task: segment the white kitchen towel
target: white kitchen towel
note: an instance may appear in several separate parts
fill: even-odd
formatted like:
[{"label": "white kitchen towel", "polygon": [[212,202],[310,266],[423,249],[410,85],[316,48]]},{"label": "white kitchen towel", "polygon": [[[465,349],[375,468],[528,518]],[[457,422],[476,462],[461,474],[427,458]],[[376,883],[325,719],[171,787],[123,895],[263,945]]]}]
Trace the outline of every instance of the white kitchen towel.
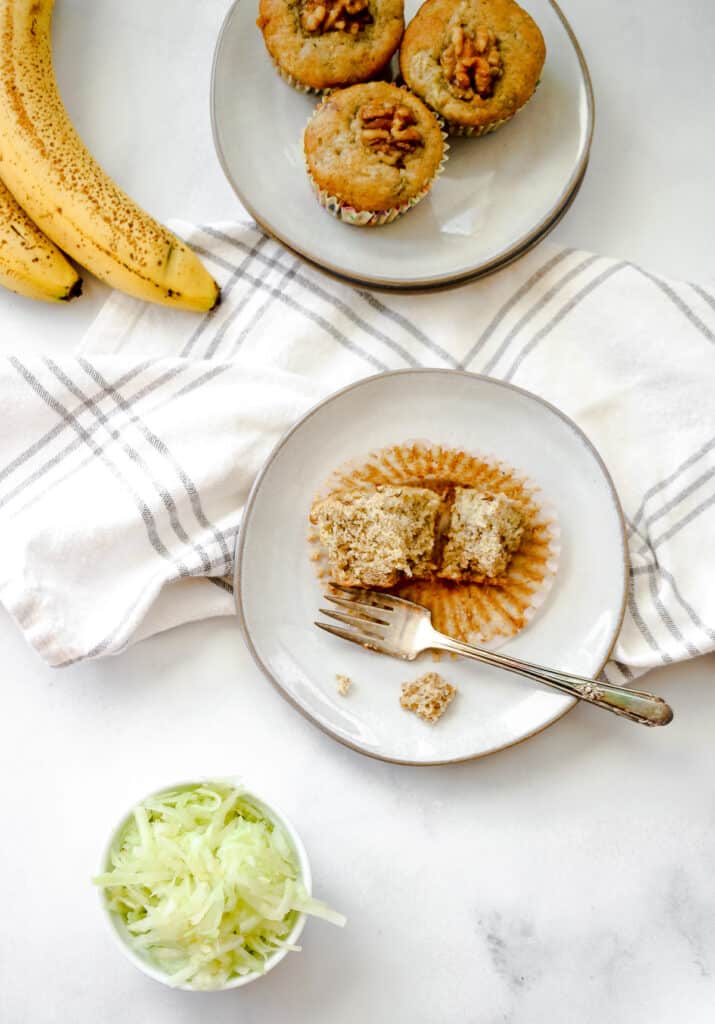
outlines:
[{"label": "white kitchen towel", "polygon": [[234,540],[251,480],[283,431],[312,404],[340,386],[376,372],[414,366],[458,367],[514,382],[544,397],[572,416],[596,444],[613,476],[627,517],[631,562],[631,585],[626,620],[606,675],[614,681],[633,678],[653,666],[691,657],[715,648],[715,595],[710,568],[715,550],[715,296],[704,287],[665,280],[626,262],[544,244],[517,263],[480,282],[437,294],[397,296],[352,289],[311,269],[247,221],[209,226],[172,225],[200,253],[223,287],[223,303],[203,318],[144,304],[113,293],[73,358],[9,358],[0,368],[0,599],[42,657],[55,667],[118,651],[141,637],[192,619],[234,612],[229,578]]}]

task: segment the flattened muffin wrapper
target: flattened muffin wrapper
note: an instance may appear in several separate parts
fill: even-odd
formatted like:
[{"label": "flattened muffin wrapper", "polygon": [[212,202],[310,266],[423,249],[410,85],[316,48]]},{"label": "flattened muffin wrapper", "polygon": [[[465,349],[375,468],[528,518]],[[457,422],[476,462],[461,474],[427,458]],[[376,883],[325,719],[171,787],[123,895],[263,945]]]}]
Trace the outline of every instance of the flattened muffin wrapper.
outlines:
[{"label": "flattened muffin wrapper", "polygon": [[[315,497],[316,503],[335,493],[387,485],[448,487],[465,486],[491,493],[504,493],[520,504],[527,516],[528,528],[503,577],[496,581],[458,583],[437,578],[422,580],[404,579],[388,591],[429,608],[435,628],[452,637],[490,649],[496,649],[530,624],[546,601],[557,575],[561,552],[561,533],[557,513],[534,481],[520,471],[489,454],[456,449],[422,440],[410,440],[351,460],[335,470]],[[328,584],[330,576],[326,555],[320,544],[317,529],[309,533],[310,555],[321,583]]]},{"label": "flattened muffin wrapper", "polygon": [[[400,205],[381,211],[360,210],[321,187],[312,175],[306,161],[306,171],[312,189],[321,206],[334,217],[347,224],[362,227],[371,227],[384,225],[390,223],[407,212],[415,206],[428,194],[437,178],[441,175],[447,162],[449,149],[448,136],[442,117],[433,112],[440,126],[444,146],[441,160],[434,174],[421,190]],[[318,106],[308,119],[308,124],[318,112]]]}]

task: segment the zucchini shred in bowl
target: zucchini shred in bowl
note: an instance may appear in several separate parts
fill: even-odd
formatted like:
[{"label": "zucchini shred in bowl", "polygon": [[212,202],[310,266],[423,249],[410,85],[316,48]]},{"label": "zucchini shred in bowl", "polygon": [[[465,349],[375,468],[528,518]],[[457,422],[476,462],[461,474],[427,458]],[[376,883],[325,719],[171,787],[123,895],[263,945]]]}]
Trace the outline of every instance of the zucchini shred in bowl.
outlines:
[{"label": "zucchini shred in bowl", "polygon": [[296,832],[284,816],[230,779],[179,784],[159,791],[139,802],[116,828],[102,861],[102,872],[93,880],[102,890],[102,901],[114,934],[126,956],[143,972],[168,986],[193,990],[219,990],[241,986],[264,975],[296,947],[308,913],[342,925],[344,918],[310,896],[311,878],[307,854]]}]

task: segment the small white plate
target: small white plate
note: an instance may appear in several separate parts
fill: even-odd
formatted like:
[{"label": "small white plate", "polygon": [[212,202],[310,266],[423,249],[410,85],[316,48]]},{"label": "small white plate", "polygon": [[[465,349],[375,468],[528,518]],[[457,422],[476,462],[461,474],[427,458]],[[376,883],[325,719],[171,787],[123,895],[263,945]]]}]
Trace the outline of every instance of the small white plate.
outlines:
[{"label": "small white plate", "polygon": [[[436,665],[429,653],[410,663],[376,654],[322,632],[312,625],[323,598],[307,542],[310,503],[333,470],[348,460],[389,445],[416,439],[496,456],[536,482],[559,517],[562,548],[557,576],[547,600],[530,624],[500,649],[525,660],[590,677],[601,672],[618,634],[624,613],[628,574],[627,551],[621,510],[614,486],[596,450],[576,425],[554,407],[526,391],[487,377],[450,370],[408,370],[371,377],[334,394],[306,415],[280,442],[259,474],[247,505],[235,555],[237,608],[248,645],[258,664],[288,700],[322,729],[345,744],[377,758],[408,764],[448,763],[485,755],[527,738],[558,719],[573,706],[573,699],[475,662],[444,659]],[[437,725],[430,726],[399,707],[400,684],[435,668],[459,689],[454,702]],[[336,693],[337,673],[351,677],[355,684],[347,698]]]},{"label": "small white plate", "polygon": [[[552,229],[575,195],[586,168],[593,128],[594,103],[587,65],[572,30],[554,0],[528,0],[527,7],[545,35],[547,60],[535,96],[511,122],[482,140],[451,138],[448,165],[427,200],[391,225],[365,230],[338,222],[320,209],[307,182],[302,155],[302,132],[319,98],[296,92],[274,72],[256,23],[257,3],[237,0],[227,15],[216,46],[212,79],[212,118],[215,146],[226,176],[243,203],[263,229],[303,257],[332,274],[372,287],[404,290],[444,287],[489,273],[523,254]],[[418,0],[406,0],[407,21],[417,12]]]}]

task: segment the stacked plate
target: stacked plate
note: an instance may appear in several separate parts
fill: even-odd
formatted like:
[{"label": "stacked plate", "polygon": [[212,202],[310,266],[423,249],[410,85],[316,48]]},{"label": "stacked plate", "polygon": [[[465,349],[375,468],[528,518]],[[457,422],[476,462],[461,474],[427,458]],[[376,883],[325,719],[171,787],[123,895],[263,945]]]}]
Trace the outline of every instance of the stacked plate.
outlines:
[{"label": "stacked plate", "polygon": [[[256,4],[237,0],[227,15],[216,47],[212,84],[212,117],[215,143],[224,171],[244,206],[266,232],[321,269],[354,284],[388,290],[411,291],[446,287],[485,275],[519,258],[548,234],[569,207],[579,189],[587,164],[594,120],[594,104],[588,70],[580,47],[565,17],[553,0],[529,0],[527,7],[544,35],[548,54],[539,88],[524,109],[498,132],[480,139],[451,138],[448,164],[429,197],[406,216],[383,228],[360,229],[335,221],[320,209],[311,191],[303,165],[302,132],[319,98],[297,92],[276,75],[255,24]],[[406,21],[414,15],[419,4],[406,0]]]}]

